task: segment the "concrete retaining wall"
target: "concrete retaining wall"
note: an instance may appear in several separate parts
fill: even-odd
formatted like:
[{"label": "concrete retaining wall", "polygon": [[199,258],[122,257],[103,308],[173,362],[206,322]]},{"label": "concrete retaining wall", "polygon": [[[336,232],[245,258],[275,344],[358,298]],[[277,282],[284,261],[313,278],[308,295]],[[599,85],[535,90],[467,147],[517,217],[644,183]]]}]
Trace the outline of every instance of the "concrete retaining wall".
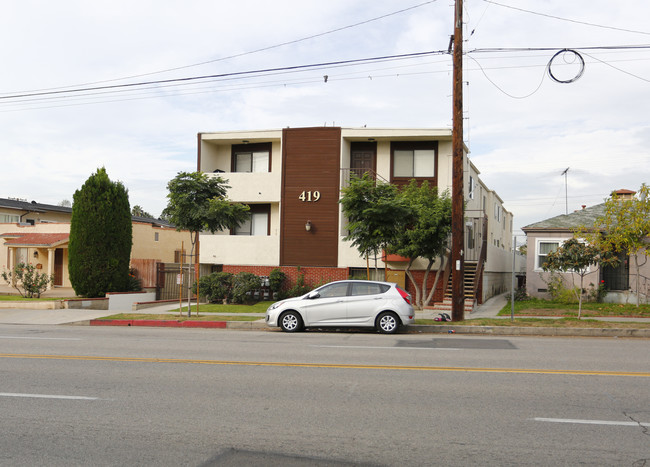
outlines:
[{"label": "concrete retaining wall", "polygon": [[155,300],[155,293],[151,292],[121,292],[119,293],[107,293],[106,296],[108,300],[108,310],[113,311],[133,311],[135,302],[147,302]]}]

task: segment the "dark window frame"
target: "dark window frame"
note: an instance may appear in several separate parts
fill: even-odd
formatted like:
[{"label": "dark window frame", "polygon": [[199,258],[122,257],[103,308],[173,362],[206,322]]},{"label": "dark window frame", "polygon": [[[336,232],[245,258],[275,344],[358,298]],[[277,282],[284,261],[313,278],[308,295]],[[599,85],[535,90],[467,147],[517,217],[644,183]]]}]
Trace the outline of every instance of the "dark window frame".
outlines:
[{"label": "dark window frame", "polygon": [[[267,215],[267,224],[266,235],[259,235],[262,236],[270,236],[271,212],[271,204],[267,203],[268,204],[250,204],[248,205],[250,209],[249,214],[263,213]],[[236,233],[236,229],[230,229],[230,235],[245,236],[254,236],[249,232],[248,234],[240,233]]]},{"label": "dark window frame", "polygon": [[240,144],[232,145],[231,150],[231,172],[238,173],[253,173],[251,172],[236,172],[236,168],[237,156],[238,154],[258,152],[268,152],[268,163],[267,172],[271,172],[272,162],[272,143],[268,142],[269,143],[258,143]]},{"label": "dark window frame", "polygon": [[[438,160],[438,141],[391,141],[390,150],[390,165],[391,181],[398,185],[406,185],[411,179],[415,179],[419,183],[427,180],[431,186],[437,186]],[[434,172],[433,176],[394,176],[395,162],[395,158],[394,154],[396,150],[400,151],[433,150],[434,154]]]}]

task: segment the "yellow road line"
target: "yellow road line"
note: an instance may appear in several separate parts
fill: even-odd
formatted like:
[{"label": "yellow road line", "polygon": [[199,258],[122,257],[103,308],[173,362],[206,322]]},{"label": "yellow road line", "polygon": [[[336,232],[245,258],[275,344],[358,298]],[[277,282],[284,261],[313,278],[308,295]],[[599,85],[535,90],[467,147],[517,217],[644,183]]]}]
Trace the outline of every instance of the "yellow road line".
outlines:
[{"label": "yellow road line", "polygon": [[246,361],[205,360],[197,359],[153,358],[121,357],[91,356],[57,355],[26,354],[0,354],[0,358],[67,360],[151,363],[183,363],[217,365],[284,367],[313,368],[357,369],[380,370],[400,370],[423,371],[501,373],[573,375],[604,376],[650,377],[650,372],[595,371],[539,369],[507,368],[457,367],[385,365],[338,364],[275,362]]}]

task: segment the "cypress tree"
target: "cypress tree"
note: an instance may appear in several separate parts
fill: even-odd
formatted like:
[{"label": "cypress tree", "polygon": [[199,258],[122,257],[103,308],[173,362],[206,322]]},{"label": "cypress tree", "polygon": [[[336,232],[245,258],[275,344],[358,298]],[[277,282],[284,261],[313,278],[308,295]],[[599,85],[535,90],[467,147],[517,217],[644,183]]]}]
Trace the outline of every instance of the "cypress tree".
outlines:
[{"label": "cypress tree", "polygon": [[69,244],[69,260],[68,264],[70,281],[77,295],[87,297],[103,297],[106,292],[128,291],[129,277],[129,267],[132,243],[132,222],[127,190],[121,182],[112,182],[102,166],[95,174],[91,175],[81,188],[74,193]]}]

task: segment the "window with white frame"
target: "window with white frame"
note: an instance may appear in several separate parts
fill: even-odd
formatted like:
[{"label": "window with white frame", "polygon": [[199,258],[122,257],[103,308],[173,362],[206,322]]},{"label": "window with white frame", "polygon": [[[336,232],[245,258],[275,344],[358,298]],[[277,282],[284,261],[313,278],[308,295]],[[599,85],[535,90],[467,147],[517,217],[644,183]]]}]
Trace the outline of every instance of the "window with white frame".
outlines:
[{"label": "window with white frame", "polygon": [[470,199],[474,199],[475,185],[475,181],[473,177],[473,176],[470,175],[469,178],[469,184],[468,191],[469,191],[468,195]]},{"label": "window with white frame", "polygon": [[20,221],[20,216],[16,215],[6,214],[0,214],[0,223],[19,223]]},{"label": "window with white frame", "polygon": [[536,246],[536,269],[541,270],[543,265],[546,261],[548,254],[558,249],[560,245],[560,240],[538,240]]}]

